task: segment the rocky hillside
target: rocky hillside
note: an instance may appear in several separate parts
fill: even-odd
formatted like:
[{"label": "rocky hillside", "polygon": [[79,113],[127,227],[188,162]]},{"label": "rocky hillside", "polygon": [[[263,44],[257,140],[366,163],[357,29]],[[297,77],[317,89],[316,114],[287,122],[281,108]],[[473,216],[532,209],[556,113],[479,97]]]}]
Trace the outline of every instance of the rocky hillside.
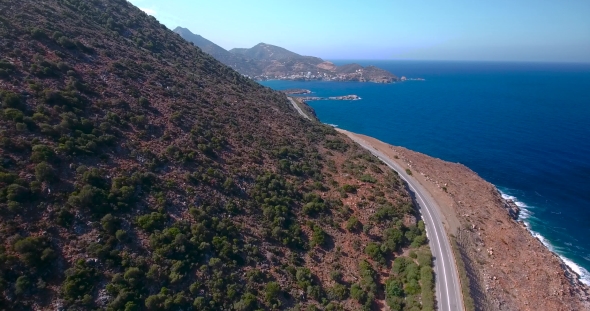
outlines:
[{"label": "rocky hillside", "polygon": [[0,1],[0,294],[0,310],[223,310],[287,309],[303,310],[379,309],[386,304],[397,310],[433,310],[432,273],[423,224],[418,221],[411,199],[397,175],[330,127],[299,118],[283,94],[265,88],[210,57],[126,1],[118,0]]},{"label": "rocky hillside", "polygon": [[330,62],[311,56],[303,56],[280,47],[264,43],[260,43],[251,48],[235,48],[227,51],[198,35],[192,33],[187,29],[178,27],[174,30],[186,40],[193,43],[204,51],[223,63],[233,68],[242,74],[258,80],[275,79],[296,80],[352,81],[365,82],[388,83],[398,81],[398,77],[387,71],[373,66],[363,67],[357,64],[352,64],[337,66]]}]

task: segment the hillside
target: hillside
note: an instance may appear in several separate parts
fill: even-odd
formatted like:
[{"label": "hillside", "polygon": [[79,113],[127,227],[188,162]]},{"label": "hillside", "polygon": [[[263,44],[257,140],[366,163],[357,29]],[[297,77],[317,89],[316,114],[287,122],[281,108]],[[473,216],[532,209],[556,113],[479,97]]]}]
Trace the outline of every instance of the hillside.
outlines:
[{"label": "hillside", "polygon": [[[357,64],[337,66],[330,62],[311,56],[303,56],[280,47],[264,43],[260,43],[251,48],[235,48],[227,51],[215,45],[210,41],[192,33],[188,29],[177,27],[174,31],[179,34],[186,40],[193,43],[223,63],[233,68],[242,74],[258,80],[276,79],[293,80],[353,81],[364,82],[387,83],[398,81],[397,77],[388,71],[372,66],[364,68]],[[247,61],[253,66],[247,68],[241,64]],[[232,59],[227,53],[234,55]]]},{"label": "hillside", "polygon": [[426,245],[425,229],[400,178],[383,164],[330,127],[300,118],[282,93],[265,88],[212,58],[126,1],[116,0],[32,0],[0,3],[0,160],[0,310],[228,310],[287,309],[302,310],[380,309],[387,304],[394,310],[433,310],[431,255]]}]

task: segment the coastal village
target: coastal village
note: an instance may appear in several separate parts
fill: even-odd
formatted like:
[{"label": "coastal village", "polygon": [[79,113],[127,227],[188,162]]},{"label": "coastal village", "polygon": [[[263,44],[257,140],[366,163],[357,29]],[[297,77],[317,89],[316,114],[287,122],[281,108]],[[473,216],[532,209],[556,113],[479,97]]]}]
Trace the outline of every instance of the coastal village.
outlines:
[{"label": "coastal village", "polygon": [[311,71],[288,74],[268,74],[252,77],[250,77],[257,81],[276,80],[307,81],[348,81],[367,82],[388,83],[392,83],[398,80],[391,77],[385,76],[378,80],[374,80],[374,78],[370,78],[368,79],[363,76],[363,69],[358,69],[351,73],[319,72],[312,73]]}]

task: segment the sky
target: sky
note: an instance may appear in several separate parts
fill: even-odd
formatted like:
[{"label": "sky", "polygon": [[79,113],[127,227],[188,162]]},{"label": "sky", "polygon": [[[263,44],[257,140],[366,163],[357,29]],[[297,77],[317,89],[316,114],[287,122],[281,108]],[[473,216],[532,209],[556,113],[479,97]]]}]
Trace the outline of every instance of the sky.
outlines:
[{"label": "sky", "polygon": [[131,0],[130,2],[156,18],[171,29],[181,26],[210,40],[228,50],[235,47],[247,48],[262,42],[280,46],[300,54],[320,57],[328,60],[347,59],[382,59],[485,61],[577,62],[590,64],[590,1],[586,0],[506,0],[484,1],[460,0],[312,0],[289,1],[285,0]]}]

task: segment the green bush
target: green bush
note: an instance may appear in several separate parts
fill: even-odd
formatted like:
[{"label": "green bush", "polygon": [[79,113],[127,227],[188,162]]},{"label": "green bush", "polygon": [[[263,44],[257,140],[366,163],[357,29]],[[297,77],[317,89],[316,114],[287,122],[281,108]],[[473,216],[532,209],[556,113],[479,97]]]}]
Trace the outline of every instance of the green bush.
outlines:
[{"label": "green bush", "polygon": [[136,267],[129,267],[125,272],[123,277],[129,284],[133,286],[137,286],[143,279],[144,275],[143,271]]},{"label": "green bush", "polygon": [[245,293],[240,300],[233,305],[234,309],[238,311],[246,311],[255,310],[257,307],[257,297],[251,293]]},{"label": "green bush", "polygon": [[316,285],[310,285],[312,286],[308,286],[306,291],[308,296],[309,296],[319,302],[322,297],[322,289],[320,286]]},{"label": "green bush", "polygon": [[142,215],[137,218],[137,222],[138,226],[147,231],[151,231],[158,228],[161,228],[166,220],[166,216],[163,214],[153,212],[150,214]]},{"label": "green bush", "polygon": [[372,259],[376,261],[381,263],[385,263],[385,259],[381,251],[381,248],[379,244],[374,242],[370,242],[365,248],[365,254],[366,254]]},{"label": "green bush", "polygon": [[411,279],[406,285],[404,289],[405,293],[408,295],[413,295],[417,294],[421,292],[421,288],[417,280]]},{"label": "green bush", "polygon": [[15,293],[18,295],[24,294],[27,290],[29,290],[32,284],[31,283],[31,282],[27,276],[21,276],[17,278],[15,285]]},{"label": "green bush", "polygon": [[373,294],[377,293],[378,288],[377,279],[376,281],[377,274],[372,267],[370,263],[364,260],[359,263],[360,281],[360,287],[364,290],[369,294]]},{"label": "green bush", "polygon": [[150,101],[143,97],[140,97],[138,101],[139,105],[145,108],[150,106]]},{"label": "green bush", "polygon": [[35,172],[36,180],[40,182],[51,182],[57,179],[57,175],[56,172],[52,166],[46,162],[39,162],[35,167]]},{"label": "green bush", "polygon": [[10,184],[6,189],[6,198],[11,201],[19,202],[21,203],[27,201],[29,198],[29,189],[26,188],[18,184]]},{"label": "green bush", "polygon": [[362,175],[360,179],[361,181],[371,183],[376,183],[377,181],[373,176],[369,175]]},{"label": "green bush", "polygon": [[346,152],[348,150],[349,146],[346,142],[340,139],[336,138],[337,139],[331,139],[333,140],[328,139],[325,141],[324,146],[326,148],[342,152]]},{"label": "green bush", "polygon": [[116,232],[119,227],[120,223],[120,220],[116,217],[111,214],[106,214],[101,220],[101,225],[103,229],[107,232],[112,234]]},{"label": "green bush", "polygon": [[45,145],[34,145],[32,149],[31,161],[39,163],[40,162],[47,161],[51,161],[55,156],[55,154],[53,150],[49,147]]},{"label": "green bush", "polygon": [[417,236],[421,235],[421,231],[417,226],[413,225],[411,226],[406,228],[405,231],[404,236],[407,240],[407,241],[411,243],[415,238]]},{"label": "green bush", "polygon": [[353,216],[349,218],[346,224],[346,229],[349,231],[356,231],[362,228],[362,223],[355,217]]},{"label": "green bush", "polygon": [[331,302],[327,304],[324,310],[327,311],[343,311],[344,309],[341,305],[333,302]]},{"label": "green bush", "polygon": [[103,190],[99,188],[89,185],[85,185],[77,194],[73,194],[68,198],[68,203],[74,206],[81,208],[89,208],[93,212],[98,214],[107,211],[108,205],[106,205],[107,201],[107,193]]},{"label": "green bush", "polygon": [[394,297],[392,296],[399,297],[403,297],[404,293],[403,288],[403,283],[399,280],[395,278],[391,278],[387,280],[386,285],[386,297]]},{"label": "green bush", "polygon": [[118,241],[123,242],[127,240],[128,236],[127,232],[125,230],[121,230],[121,229],[116,231],[115,236]]},{"label": "green bush", "polygon": [[367,294],[366,293],[361,287],[359,284],[353,284],[350,289],[350,297],[354,299],[361,303],[364,303],[367,298]]},{"label": "green bush", "polygon": [[339,283],[343,281],[342,280],[343,275],[341,271],[337,270],[334,270],[330,272],[330,278],[334,281]]},{"label": "green bush", "polygon": [[47,37],[47,34],[43,30],[36,27],[35,27],[33,28],[32,28],[30,32],[31,32],[31,36],[36,39],[42,39]]},{"label": "green bush", "polygon": [[4,109],[3,113],[5,118],[12,121],[17,122],[22,122],[24,118],[24,115],[20,110],[12,108],[6,108],[8,109]]},{"label": "green bush", "polygon": [[76,46],[75,42],[68,38],[64,36],[61,36],[57,41],[57,43],[64,47],[69,49],[73,49],[77,47]]},{"label": "green bush", "polygon": [[415,248],[419,247],[427,242],[427,239],[425,235],[420,235],[415,237],[411,244],[411,247]]},{"label": "green bush", "polygon": [[429,249],[425,250],[427,251],[421,251],[417,253],[417,258],[418,262],[421,267],[426,266],[432,266],[432,255]]},{"label": "green bush", "polygon": [[[22,110],[25,108],[21,100],[20,96],[12,92],[8,91],[0,91],[0,99],[2,103],[2,107],[5,108]],[[8,68],[7,66],[3,66],[4,68],[2,69],[11,69],[13,68]],[[9,109],[5,109],[5,115],[7,110]]]},{"label": "green bush", "polygon": [[422,291],[421,296],[422,300],[423,310],[434,310],[434,296],[433,287],[434,289],[433,273],[432,268],[428,266],[423,266],[420,270],[421,277],[420,280],[422,287]]},{"label": "green bush", "polygon": [[298,268],[296,274],[296,278],[298,285],[300,288],[305,289],[312,284],[312,276],[311,271],[307,268]]},{"label": "green bush", "polygon": [[308,215],[315,215],[324,211],[326,207],[324,203],[316,202],[308,202],[310,203],[306,203],[303,207],[303,212]]},{"label": "green bush", "polygon": [[49,263],[55,257],[55,253],[50,247],[49,243],[47,239],[43,237],[28,237],[17,240],[14,246],[14,250],[20,254],[23,260],[27,265],[36,267],[40,267],[45,264]]},{"label": "green bush", "polygon": [[394,260],[391,272],[396,275],[401,276],[404,272],[409,262],[409,259],[406,257],[398,257]]},{"label": "green bush", "polygon": [[342,190],[347,193],[356,193],[357,189],[357,186],[346,184],[342,186]]},{"label": "green bush", "polygon": [[265,292],[265,298],[267,302],[271,303],[275,303],[277,299],[278,299],[281,292],[281,289],[278,283],[274,282],[270,282],[266,284],[264,292]]},{"label": "green bush", "polygon": [[327,237],[326,238],[327,235],[324,230],[320,227],[316,225],[314,225],[312,229],[313,230],[312,237],[310,243],[310,245],[312,248],[317,246],[322,247],[323,247],[326,241]]},{"label": "green bush", "polygon": [[341,301],[347,299],[349,294],[348,289],[345,285],[339,284],[337,283],[332,287],[327,290],[327,298],[330,300],[336,300]]},{"label": "green bush", "polygon": [[403,235],[402,231],[396,228],[389,228],[384,231],[383,235],[383,239],[384,241],[382,247],[385,251],[393,252],[396,251],[401,244],[403,240]]}]

